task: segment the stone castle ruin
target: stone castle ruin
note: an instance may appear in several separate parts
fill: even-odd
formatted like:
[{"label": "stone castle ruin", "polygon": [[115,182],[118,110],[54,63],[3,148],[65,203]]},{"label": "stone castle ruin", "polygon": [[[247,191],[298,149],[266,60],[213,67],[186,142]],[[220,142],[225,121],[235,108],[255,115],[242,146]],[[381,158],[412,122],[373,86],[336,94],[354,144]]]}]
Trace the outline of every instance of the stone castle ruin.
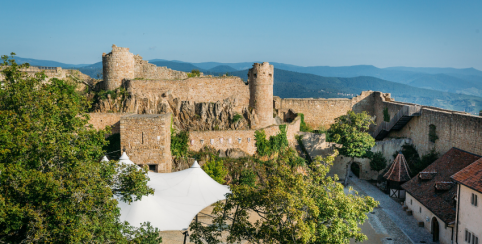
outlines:
[{"label": "stone castle ruin", "polygon": [[[138,164],[149,165],[150,169],[157,172],[171,172],[172,164],[170,149],[171,123],[176,130],[189,130],[189,146],[191,150],[199,150],[207,145],[221,151],[236,148],[240,149],[249,154],[256,153],[254,131],[263,128],[268,136],[275,135],[279,132],[279,124],[286,124],[289,143],[295,143],[295,135],[299,134],[301,117],[296,115],[302,113],[307,124],[314,128],[328,129],[335,119],[350,110],[357,112],[367,112],[378,124],[370,129],[378,144],[371,151],[382,151],[387,159],[404,144],[413,144],[421,154],[426,154],[433,148],[442,154],[455,147],[477,154],[482,154],[482,117],[460,112],[412,104],[397,102],[387,93],[366,91],[350,99],[279,98],[273,95],[274,67],[268,63],[255,63],[248,73],[247,83],[238,77],[226,76],[215,77],[202,75],[193,77],[184,72],[171,70],[165,67],[158,67],[129,52],[129,48],[124,48],[113,45],[111,53],[103,54],[104,80],[102,86],[105,90],[125,89],[126,96],[109,97],[98,104],[91,116],[91,124],[100,129],[108,125],[113,127],[112,133],[120,133],[121,147]],[[354,162],[360,165],[360,179],[375,179],[378,173],[369,168],[369,160],[358,159]],[[343,179],[351,159],[338,156],[331,170]],[[328,151],[323,147],[334,146],[323,138],[313,137],[310,142],[313,148],[307,151]],[[384,122],[384,109],[390,118],[389,122]],[[434,141],[433,132],[437,135]]]}]

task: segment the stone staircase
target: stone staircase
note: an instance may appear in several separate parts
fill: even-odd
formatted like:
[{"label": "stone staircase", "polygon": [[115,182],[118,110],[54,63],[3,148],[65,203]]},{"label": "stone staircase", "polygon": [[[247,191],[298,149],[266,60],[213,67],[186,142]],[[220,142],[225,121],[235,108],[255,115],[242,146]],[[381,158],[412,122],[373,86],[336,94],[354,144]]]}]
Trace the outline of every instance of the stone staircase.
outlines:
[{"label": "stone staircase", "polygon": [[422,106],[406,105],[400,109],[398,113],[388,122],[383,121],[375,130],[371,135],[377,140],[381,140],[388,135],[390,131],[397,131],[403,128],[413,117],[421,115],[421,110]]}]

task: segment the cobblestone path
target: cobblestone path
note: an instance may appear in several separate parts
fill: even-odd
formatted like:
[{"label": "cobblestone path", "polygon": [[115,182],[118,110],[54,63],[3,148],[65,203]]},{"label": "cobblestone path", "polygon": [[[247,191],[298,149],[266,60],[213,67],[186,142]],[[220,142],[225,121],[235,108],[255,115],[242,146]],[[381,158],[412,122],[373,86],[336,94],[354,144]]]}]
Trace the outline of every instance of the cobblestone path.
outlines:
[{"label": "cobblestone path", "polygon": [[[381,226],[377,226],[377,220],[372,220],[373,218],[372,214],[369,214],[370,222],[375,229],[380,228],[378,229],[384,228],[393,240],[395,244],[408,243],[434,243],[432,240],[432,235],[422,227],[418,227],[416,219],[412,216],[408,216],[400,204],[381,191],[376,187],[364,180],[359,179],[351,173],[352,177],[349,178],[349,185],[360,194],[371,196],[381,204],[374,211],[378,218]],[[403,236],[401,232],[405,233]]]}]

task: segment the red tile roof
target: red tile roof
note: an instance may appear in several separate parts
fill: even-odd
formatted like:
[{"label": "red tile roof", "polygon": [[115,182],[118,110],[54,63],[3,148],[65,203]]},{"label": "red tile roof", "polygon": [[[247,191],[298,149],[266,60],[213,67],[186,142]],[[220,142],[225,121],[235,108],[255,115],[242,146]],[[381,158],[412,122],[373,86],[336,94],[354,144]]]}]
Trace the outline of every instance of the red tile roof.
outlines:
[{"label": "red tile roof", "polygon": [[482,193],[482,158],[466,167],[452,176],[451,178],[460,183],[464,185],[477,191]]},{"label": "red tile roof", "polygon": [[406,161],[402,153],[399,153],[395,159],[391,166],[387,172],[384,176],[387,180],[399,182],[405,182],[409,180],[410,180],[410,170]]},{"label": "red tile roof", "polygon": [[453,202],[453,198],[456,193],[456,187],[452,187],[456,184],[444,183],[443,182],[452,182],[451,176],[482,157],[456,148],[452,148],[446,153],[422,171],[423,172],[437,172],[430,175],[433,177],[422,177],[427,179],[422,180],[418,175],[401,186],[413,197],[420,202],[434,214],[447,224],[455,220],[456,211]]}]

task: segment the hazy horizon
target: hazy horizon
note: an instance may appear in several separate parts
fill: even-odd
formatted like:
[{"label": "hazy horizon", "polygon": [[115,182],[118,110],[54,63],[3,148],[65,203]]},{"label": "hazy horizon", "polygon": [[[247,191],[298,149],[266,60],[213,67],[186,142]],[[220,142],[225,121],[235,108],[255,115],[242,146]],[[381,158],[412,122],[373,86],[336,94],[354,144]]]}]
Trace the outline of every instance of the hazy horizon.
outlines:
[{"label": "hazy horizon", "polygon": [[395,2],[373,1],[326,2],[314,1],[295,2],[283,1],[246,1],[238,2],[216,1],[203,2],[187,1],[161,2],[155,1],[139,2],[121,1],[111,2],[89,1],[79,2],[51,1],[47,2],[27,1],[18,2],[10,1],[3,4],[4,9],[11,9],[1,15],[12,22],[0,26],[0,30],[6,38],[0,39],[0,55],[7,55],[14,51],[19,57],[55,61],[70,64],[92,64],[100,61],[103,52],[110,53],[112,44],[129,48],[135,54],[139,54],[146,60],[156,59],[177,60],[193,63],[208,62],[235,63],[261,60],[303,66],[338,66],[371,65],[381,68],[402,66],[407,67],[468,68],[482,69],[482,16],[480,12],[482,1],[411,1]]}]

